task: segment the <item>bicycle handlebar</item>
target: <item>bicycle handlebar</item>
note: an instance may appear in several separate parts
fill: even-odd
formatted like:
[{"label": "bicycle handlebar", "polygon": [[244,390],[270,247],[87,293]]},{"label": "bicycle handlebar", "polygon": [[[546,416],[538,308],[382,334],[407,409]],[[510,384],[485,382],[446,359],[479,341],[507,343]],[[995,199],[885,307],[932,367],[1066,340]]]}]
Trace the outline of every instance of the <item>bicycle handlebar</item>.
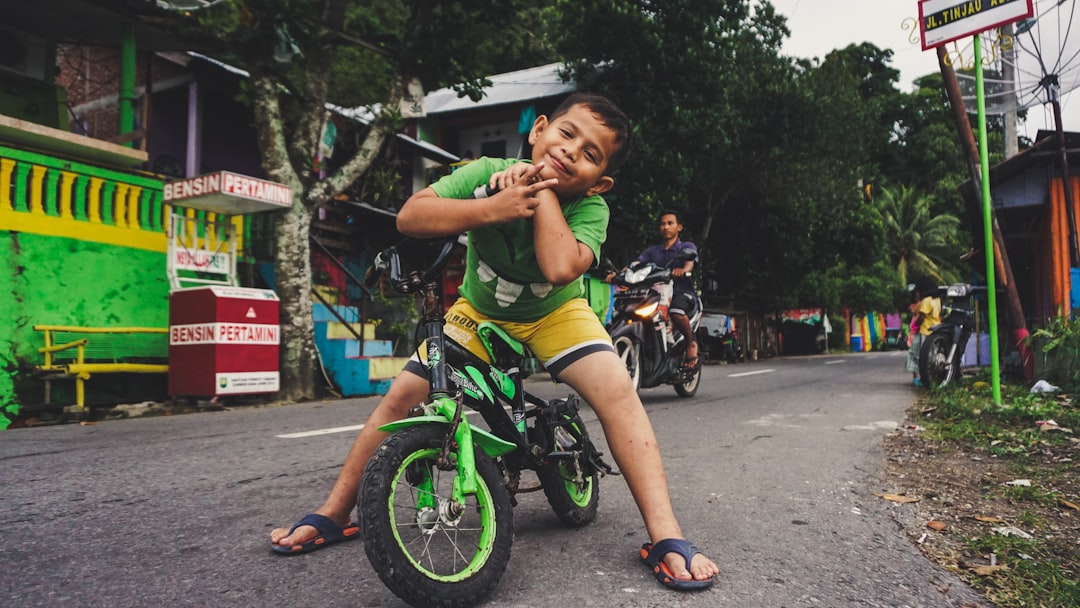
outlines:
[{"label": "bicycle handlebar", "polygon": [[433,264],[422,272],[415,272],[403,273],[400,259],[399,246],[410,239],[379,252],[365,274],[364,284],[368,287],[373,287],[388,269],[390,284],[395,291],[404,294],[409,294],[417,292],[426,284],[435,279],[445,266],[449,259],[457,239],[457,235],[447,238]]}]

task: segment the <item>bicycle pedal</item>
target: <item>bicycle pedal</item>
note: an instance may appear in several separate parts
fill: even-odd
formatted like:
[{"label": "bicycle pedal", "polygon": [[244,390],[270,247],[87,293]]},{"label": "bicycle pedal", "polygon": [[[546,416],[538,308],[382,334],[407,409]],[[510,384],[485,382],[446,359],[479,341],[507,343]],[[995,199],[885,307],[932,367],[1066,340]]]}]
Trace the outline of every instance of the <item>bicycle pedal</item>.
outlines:
[{"label": "bicycle pedal", "polygon": [[573,460],[577,456],[578,452],[564,451],[554,451],[548,453],[545,457],[545,459],[550,460]]}]

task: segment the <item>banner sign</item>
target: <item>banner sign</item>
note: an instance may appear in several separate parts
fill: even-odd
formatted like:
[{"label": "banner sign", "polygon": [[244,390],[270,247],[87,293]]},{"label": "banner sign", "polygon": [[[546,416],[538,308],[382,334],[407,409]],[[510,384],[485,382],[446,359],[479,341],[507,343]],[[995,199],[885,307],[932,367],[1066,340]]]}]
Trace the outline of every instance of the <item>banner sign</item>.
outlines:
[{"label": "banner sign", "polygon": [[922,0],[919,4],[920,30],[923,50],[927,50],[949,42],[1034,15],[1033,0]]},{"label": "banner sign", "polygon": [[175,325],[170,327],[170,345],[193,344],[245,344],[278,345],[280,341],[278,325],[260,324],[216,323],[203,323],[201,324]]},{"label": "banner sign", "polygon": [[287,209],[292,206],[292,191],[290,187],[282,184],[225,171],[221,171],[190,178],[164,183],[163,202],[173,205],[205,210],[226,215],[235,215],[268,210]]},{"label": "banner sign", "polygon": [[171,252],[175,269],[222,274],[229,274],[231,270],[231,255],[224,253],[212,252],[200,249],[193,250],[181,249],[176,249]]}]

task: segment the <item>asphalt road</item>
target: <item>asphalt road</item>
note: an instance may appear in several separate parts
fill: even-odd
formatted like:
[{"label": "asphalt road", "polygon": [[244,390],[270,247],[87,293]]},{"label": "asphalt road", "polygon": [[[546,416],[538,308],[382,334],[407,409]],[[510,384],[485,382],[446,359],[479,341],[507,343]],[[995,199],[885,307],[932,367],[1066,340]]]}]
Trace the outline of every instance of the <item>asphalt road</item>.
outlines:
[{"label": "asphalt road", "polygon": [[[973,605],[980,601],[962,582],[924,559],[899,530],[891,512],[905,508],[871,494],[904,490],[884,483],[881,437],[901,423],[914,394],[900,352],[774,359],[733,365],[708,366],[697,397],[681,400],[670,386],[643,391],[643,398],[660,440],[673,499],[685,533],[721,565],[721,575],[711,591],[683,595],[661,587],[636,557],[646,534],[624,482],[616,476],[601,480],[600,514],[593,524],[577,531],[564,528],[551,512],[542,493],[523,494],[514,513],[516,536],[508,571],[485,606],[540,607],[590,606],[865,607],[943,607]],[[331,485],[355,429],[292,438],[285,435],[361,424],[377,400],[369,398],[286,406],[14,430],[0,432],[0,605],[66,607],[405,606],[378,581],[358,540],[297,557],[271,554],[267,537],[273,527],[287,525],[318,505]],[[565,394],[566,387],[530,378],[529,388],[548,397]],[[595,436],[603,437],[592,413],[585,411]]]}]

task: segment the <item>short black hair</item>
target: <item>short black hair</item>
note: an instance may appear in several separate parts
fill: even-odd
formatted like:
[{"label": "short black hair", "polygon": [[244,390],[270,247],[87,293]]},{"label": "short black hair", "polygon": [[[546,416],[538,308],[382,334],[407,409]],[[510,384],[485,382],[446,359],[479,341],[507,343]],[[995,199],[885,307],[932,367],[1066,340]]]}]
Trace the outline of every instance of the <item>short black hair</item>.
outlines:
[{"label": "short black hair", "polygon": [[602,123],[614,132],[617,148],[608,160],[606,174],[612,174],[626,161],[630,154],[632,146],[630,122],[625,113],[611,100],[601,95],[582,92],[575,92],[568,96],[550,115],[548,119],[553,120],[566,113],[573,107],[577,105],[582,105],[599,118]]},{"label": "short black hair", "polygon": [[661,221],[664,215],[674,215],[677,224],[682,224],[680,213],[676,210],[672,209],[663,209],[658,213],[657,218],[657,222]]},{"label": "short black hair", "polygon": [[920,276],[915,283],[915,288],[919,293],[920,297],[936,297],[939,290],[937,283],[929,276]]}]

